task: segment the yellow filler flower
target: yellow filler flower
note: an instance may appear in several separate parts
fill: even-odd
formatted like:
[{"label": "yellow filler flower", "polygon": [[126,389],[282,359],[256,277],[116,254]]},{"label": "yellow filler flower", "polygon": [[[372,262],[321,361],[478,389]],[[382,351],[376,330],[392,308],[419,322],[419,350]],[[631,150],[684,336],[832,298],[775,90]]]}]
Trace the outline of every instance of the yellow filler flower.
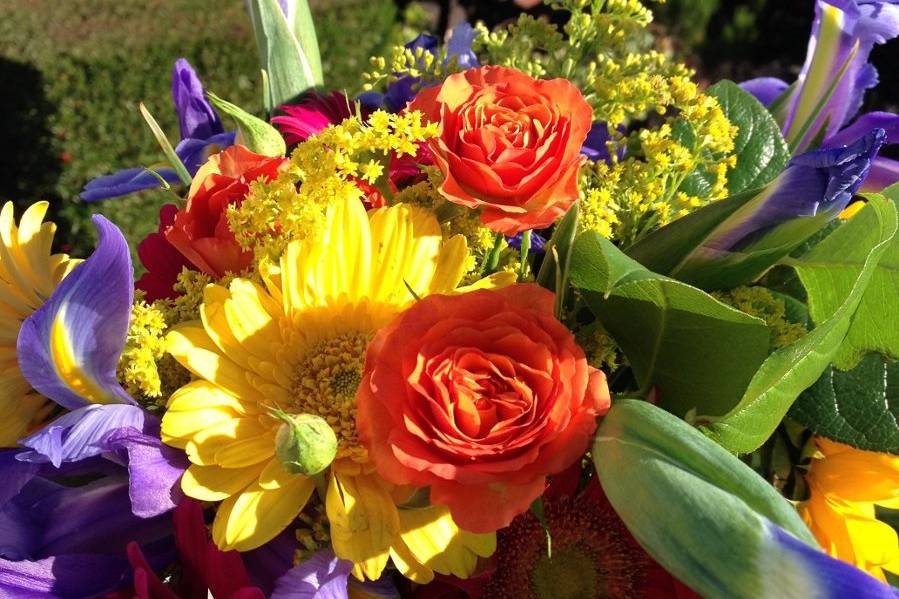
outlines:
[{"label": "yellow filler flower", "polygon": [[860,450],[821,438],[815,438],[821,456],[813,461],[807,479],[811,493],[809,499],[799,506],[802,516],[825,551],[835,557],[852,564],[885,582],[884,569],[899,575],[899,539],[891,526],[875,518],[875,505],[895,509],[899,508],[899,457],[886,454]]},{"label": "yellow filler flower", "polygon": [[187,495],[204,501],[221,501],[212,529],[213,538],[221,549],[247,551],[260,546],[289,526],[306,504],[317,484],[313,478],[289,472],[276,455],[276,438],[284,414],[321,416],[330,424],[338,440],[336,459],[318,481],[324,492],[334,550],[339,557],[353,561],[357,578],[377,579],[390,557],[407,577],[422,583],[432,579],[434,571],[465,577],[473,573],[478,557],[492,554],[496,537],[460,531],[443,506],[407,507],[417,503],[411,489],[396,488],[377,476],[356,436],[356,391],[360,380],[366,346],[374,333],[419,296],[454,292],[463,274],[468,251],[464,237],[458,235],[444,242],[437,219],[423,209],[402,204],[366,213],[358,199],[336,200],[327,210],[323,234],[315,243],[289,242],[277,268],[263,273],[264,287],[246,279],[236,278],[227,289],[216,284],[206,287],[200,322],[180,324],[168,336],[168,351],[198,378],[172,394],[161,428],[164,442],[185,449],[191,462],[181,485]]},{"label": "yellow filler flower", "polygon": [[14,217],[13,202],[7,202],[0,211],[0,447],[11,447],[30,430],[42,423],[52,410],[53,404],[35,392],[21,374],[18,366],[16,344],[19,331],[23,322],[48,299],[56,287],[79,261],[70,259],[67,254],[51,254],[51,247],[56,228],[55,224],[42,222],[48,207],[48,202],[38,202],[26,209],[17,227]]}]

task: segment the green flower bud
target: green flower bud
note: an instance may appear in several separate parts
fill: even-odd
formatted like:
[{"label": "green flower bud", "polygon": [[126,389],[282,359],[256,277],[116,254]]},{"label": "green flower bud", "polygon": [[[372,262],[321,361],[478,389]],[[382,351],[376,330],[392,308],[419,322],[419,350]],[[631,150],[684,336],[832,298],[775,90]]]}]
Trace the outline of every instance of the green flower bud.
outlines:
[{"label": "green flower bud", "polygon": [[329,466],[336,456],[338,441],[334,431],[324,419],[316,415],[304,414],[293,416],[278,410],[271,413],[284,422],[277,431],[275,442],[276,456],[282,465],[291,473],[312,476],[319,474]]}]

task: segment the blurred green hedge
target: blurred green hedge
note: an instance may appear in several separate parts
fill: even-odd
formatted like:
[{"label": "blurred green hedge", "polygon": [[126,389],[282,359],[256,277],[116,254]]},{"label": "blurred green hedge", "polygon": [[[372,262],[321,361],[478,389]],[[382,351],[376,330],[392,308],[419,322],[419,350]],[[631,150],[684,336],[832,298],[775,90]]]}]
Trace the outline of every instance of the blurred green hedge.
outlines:
[{"label": "blurred green hedge", "polygon": [[[207,88],[253,111],[261,108],[261,93],[255,44],[242,1],[182,0],[150,0],[143,2],[122,2],[118,0],[3,0],[0,4],[0,131],[4,144],[0,166],[0,200],[12,199],[21,207],[40,199],[49,199],[59,227],[58,244],[84,257],[94,245],[94,232],[88,216],[97,211],[116,221],[133,245],[156,226],[158,208],[167,198],[161,189],[89,206],[76,198],[87,180],[126,167],[158,164],[163,157],[136,109],[142,100],[173,139],[178,140],[177,122],[170,97],[170,72],[175,59],[183,56],[193,64]],[[396,9],[392,0],[313,0],[327,87],[357,91],[359,74],[366,66],[369,55],[380,53],[396,34]]]}]

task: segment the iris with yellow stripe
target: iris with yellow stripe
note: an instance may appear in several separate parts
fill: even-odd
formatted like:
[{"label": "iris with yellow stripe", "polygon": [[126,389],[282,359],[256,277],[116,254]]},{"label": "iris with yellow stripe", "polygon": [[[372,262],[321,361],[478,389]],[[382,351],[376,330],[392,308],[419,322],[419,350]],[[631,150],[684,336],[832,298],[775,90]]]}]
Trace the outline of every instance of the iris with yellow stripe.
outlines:
[{"label": "iris with yellow stripe", "polygon": [[[353,562],[356,578],[377,579],[390,558],[402,573],[418,583],[432,580],[434,571],[467,578],[474,570],[478,557],[491,555],[495,547],[495,535],[472,534],[458,529],[444,506],[406,507],[415,490],[390,485],[376,474],[357,438],[355,397],[367,344],[377,330],[420,296],[457,291],[469,253],[463,236],[443,240],[437,219],[422,209],[402,204],[366,213],[358,199],[337,200],[328,210],[322,238],[313,243],[290,242],[277,268],[262,268],[263,285],[239,277],[226,287],[211,284],[205,291],[201,322],[185,323],[168,334],[168,350],[198,378],[172,395],[161,427],[164,442],[185,449],[191,462],[181,486],[189,497],[221,503],[212,528],[213,539],[221,549],[246,551],[260,546],[289,526],[306,504],[317,485],[309,476],[289,473],[275,456],[275,436],[282,421],[270,414],[273,407],[291,414],[321,415],[333,428],[339,441],[337,455],[327,475],[326,505],[335,554]],[[479,283],[483,286],[510,282],[505,274]]]}]

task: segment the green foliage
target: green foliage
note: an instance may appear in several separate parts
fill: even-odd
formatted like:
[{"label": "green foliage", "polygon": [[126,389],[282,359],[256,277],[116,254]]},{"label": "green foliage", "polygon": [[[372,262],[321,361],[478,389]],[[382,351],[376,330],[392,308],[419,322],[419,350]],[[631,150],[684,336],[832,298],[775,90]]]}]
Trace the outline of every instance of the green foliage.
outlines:
[{"label": "green foliage", "polygon": [[[850,269],[849,286],[842,285],[843,269],[828,269],[822,275],[802,278],[810,297],[826,298],[831,311],[819,313],[816,328],[794,343],[773,353],[756,372],[738,405],[722,417],[707,419],[706,432],[731,452],[744,453],[755,450],[770,436],[801,392],[808,388],[818,379],[838,353],[852,326],[863,326],[868,318],[856,312],[875,275],[877,266],[896,236],[897,228],[897,212],[892,202],[879,197],[872,197],[868,206],[847,224],[841,227],[825,240],[845,230],[856,248],[852,253],[865,254],[859,267]],[[832,264],[838,262],[847,250],[843,244],[831,245],[828,252],[815,257],[818,264]],[[803,265],[799,260],[792,265],[801,272]],[[812,262],[807,268],[816,268]]]},{"label": "green foliage", "polygon": [[[866,246],[859,241],[877,227],[877,213],[866,207],[844,225],[838,228],[797,261],[792,262],[807,292],[810,312],[813,322],[821,322],[832,314],[841,297],[846,294],[866,262]],[[899,288],[899,239],[893,239],[873,273],[872,280],[861,301],[858,311],[844,343],[834,358],[834,366],[845,370],[853,367],[867,351],[875,351],[893,359],[899,359],[899,305],[896,299]],[[890,188],[886,192],[894,204],[899,206],[899,188]]]},{"label": "green foliage", "polygon": [[545,257],[536,278],[536,282],[542,286],[556,292],[555,307],[556,317],[560,316],[565,299],[565,291],[568,287],[568,280],[571,264],[571,254],[577,229],[579,206],[576,202],[556,226],[552,236],[545,247]]},{"label": "green foliage", "polygon": [[770,332],[763,321],[728,306],[702,291],[686,284],[651,272],[616,248],[612,243],[593,232],[584,232],[576,239],[571,260],[571,281],[581,291],[598,320],[624,352],[643,391],[655,386],[659,394],[659,405],[682,417],[693,409],[703,414],[724,414],[737,403],[755,371],[769,354]]},{"label": "green foliage", "polygon": [[[219,91],[251,113],[261,114],[262,96],[257,52],[243,2],[220,3],[209,0],[151,0],[147,2],[117,2],[113,0],[81,0],[77,2],[37,1],[7,3],[0,11],[0,67],[9,78],[6,88],[14,90],[27,78],[29,94],[17,97],[4,119],[8,152],[30,158],[24,172],[10,172],[6,176],[17,183],[5,192],[20,208],[39,199],[49,199],[58,225],[57,242],[81,257],[93,249],[95,232],[88,219],[92,212],[101,212],[119,225],[133,246],[157,225],[159,207],[173,196],[158,190],[89,206],[76,198],[87,180],[127,167],[161,165],[164,158],[136,108],[142,100],[172,140],[177,140],[178,130],[170,93],[171,68],[176,58],[186,57],[196,69],[207,88]],[[312,2],[327,87],[355,91],[359,85],[359,75],[371,54],[380,52],[395,28],[396,7],[390,0],[323,0]]]},{"label": "green foliage", "polygon": [[210,91],[206,91],[210,101],[222,116],[231,118],[236,124],[238,132],[237,141],[255,153],[267,156],[277,157],[284,156],[287,148],[284,139],[278,130],[266,121],[247,112],[238,106],[219,97]]},{"label": "green foliage", "polygon": [[[788,587],[782,595],[770,593],[770,569],[762,570],[764,563],[776,564],[776,554],[763,561],[761,553],[778,551],[765,529],[765,519],[783,528],[811,546],[818,546],[792,505],[748,466],[680,419],[646,402],[620,399],[615,402],[598,429],[592,455],[604,491],[613,507],[643,548],[667,570],[704,596],[752,599],[771,596],[799,596],[797,587]],[[727,559],[722,556],[740,556],[740,559]]]},{"label": "green foliage", "polygon": [[878,354],[869,354],[853,369],[844,372],[829,366],[819,380],[801,395],[789,412],[790,417],[812,430],[816,434],[864,450],[899,454],[899,367],[899,363],[888,361]]},{"label": "green foliage", "polygon": [[730,122],[738,127],[738,133],[734,141],[734,154],[736,158],[736,166],[729,170],[727,187],[730,194],[734,194],[763,186],[773,180],[786,166],[790,158],[789,150],[776,121],[760,102],[731,81],[723,80],[710,87],[706,92],[718,99],[719,104]]}]

